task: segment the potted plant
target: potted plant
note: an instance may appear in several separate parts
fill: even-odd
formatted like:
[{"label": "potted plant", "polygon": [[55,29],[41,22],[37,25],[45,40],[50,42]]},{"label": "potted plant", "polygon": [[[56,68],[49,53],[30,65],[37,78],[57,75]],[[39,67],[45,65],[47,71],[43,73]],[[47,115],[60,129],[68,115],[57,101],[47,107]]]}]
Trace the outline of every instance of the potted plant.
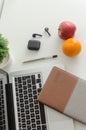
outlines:
[{"label": "potted plant", "polygon": [[8,41],[5,37],[2,36],[2,34],[0,34],[0,68],[4,67],[7,63],[9,58],[9,54]]}]

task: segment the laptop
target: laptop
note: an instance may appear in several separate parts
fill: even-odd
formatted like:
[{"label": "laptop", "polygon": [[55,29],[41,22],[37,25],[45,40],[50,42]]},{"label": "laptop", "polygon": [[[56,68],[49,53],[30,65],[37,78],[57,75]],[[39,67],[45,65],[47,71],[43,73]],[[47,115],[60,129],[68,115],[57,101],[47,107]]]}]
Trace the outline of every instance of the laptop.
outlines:
[{"label": "laptop", "polygon": [[[46,66],[46,69],[45,67],[41,67],[27,70],[12,72],[9,74],[6,72],[0,69],[0,130],[53,130],[54,127],[54,130],[60,130],[64,129],[65,126],[66,130],[74,130],[73,120],[70,118],[52,109],[37,101],[37,97],[41,90],[43,85],[47,78],[52,68],[52,66]],[[60,65],[59,67],[62,68],[64,67]]]}]

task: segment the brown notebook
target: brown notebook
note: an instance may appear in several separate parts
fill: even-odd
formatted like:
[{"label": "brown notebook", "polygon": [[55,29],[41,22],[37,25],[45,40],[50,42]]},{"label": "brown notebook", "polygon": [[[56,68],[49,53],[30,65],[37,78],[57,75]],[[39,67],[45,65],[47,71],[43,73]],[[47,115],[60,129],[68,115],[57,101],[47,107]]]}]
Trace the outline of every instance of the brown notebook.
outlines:
[{"label": "brown notebook", "polygon": [[85,102],[86,98],[86,81],[74,75],[59,68],[55,67],[54,66],[49,75],[49,76],[44,85],[43,88],[38,97],[38,101],[39,101],[59,111],[84,123],[86,123],[86,100]]}]

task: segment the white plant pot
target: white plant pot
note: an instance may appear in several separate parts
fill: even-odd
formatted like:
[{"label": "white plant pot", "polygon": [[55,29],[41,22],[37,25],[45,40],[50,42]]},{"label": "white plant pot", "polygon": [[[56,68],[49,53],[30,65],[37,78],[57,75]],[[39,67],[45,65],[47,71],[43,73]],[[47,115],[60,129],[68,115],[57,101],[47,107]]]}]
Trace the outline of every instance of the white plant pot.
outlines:
[{"label": "white plant pot", "polygon": [[7,66],[10,61],[11,57],[9,52],[8,55],[8,56],[4,58],[2,63],[0,63],[0,68],[3,68]]}]

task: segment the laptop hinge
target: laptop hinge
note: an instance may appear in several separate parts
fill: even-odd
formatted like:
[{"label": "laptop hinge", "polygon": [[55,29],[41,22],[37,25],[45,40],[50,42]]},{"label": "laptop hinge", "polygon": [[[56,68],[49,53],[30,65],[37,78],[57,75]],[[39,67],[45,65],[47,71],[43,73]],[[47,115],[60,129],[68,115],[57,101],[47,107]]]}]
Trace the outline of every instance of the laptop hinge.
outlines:
[{"label": "laptop hinge", "polygon": [[16,130],[15,119],[14,110],[14,106],[13,97],[12,84],[10,83],[8,84],[6,84],[6,96],[7,108],[7,112],[8,116],[7,114],[8,118],[8,124],[9,130]]}]

